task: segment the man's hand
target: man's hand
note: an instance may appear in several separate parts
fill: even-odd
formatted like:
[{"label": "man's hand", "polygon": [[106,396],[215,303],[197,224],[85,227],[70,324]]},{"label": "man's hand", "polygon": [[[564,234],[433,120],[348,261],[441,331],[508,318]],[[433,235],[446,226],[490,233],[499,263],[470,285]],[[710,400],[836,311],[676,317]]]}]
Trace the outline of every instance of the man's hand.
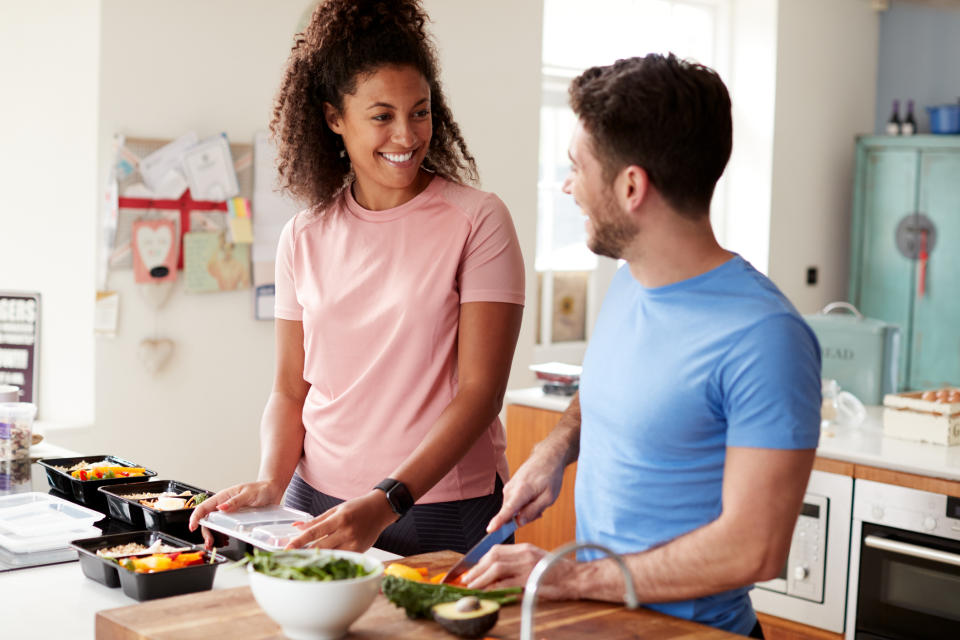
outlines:
[{"label": "man's hand", "polygon": [[[497,545],[481,558],[477,565],[462,575],[462,580],[470,589],[497,589],[518,586],[523,587],[536,564],[548,553],[532,544],[523,543],[512,545]],[[569,559],[560,559],[553,565],[548,573],[543,576],[538,594],[548,599],[559,600],[577,599],[581,597],[577,590],[577,579],[578,563]]]},{"label": "man's hand", "polygon": [[293,524],[304,532],[290,541],[286,548],[296,548],[305,546],[356,551],[363,552],[370,548],[385,528],[398,519],[380,490],[374,490],[369,493],[342,503],[307,522]]},{"label": "man's hand", "polygon": [[560,459],[535,451],[506,484],[503,491],[503,503],[501,509],[491,520],[487,528],[488,532],[495,530],[516,516],[519,527],[540,517],[545,509],[555,502],[560,492],[563,478],[564,467]]}]

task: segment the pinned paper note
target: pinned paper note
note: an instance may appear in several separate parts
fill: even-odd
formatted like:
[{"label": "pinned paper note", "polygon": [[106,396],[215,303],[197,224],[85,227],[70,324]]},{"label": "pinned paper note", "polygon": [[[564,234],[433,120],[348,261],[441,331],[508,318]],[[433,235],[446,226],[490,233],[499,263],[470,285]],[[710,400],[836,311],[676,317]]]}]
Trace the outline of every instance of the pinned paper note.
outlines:
[{"label": "pinned paper note", "polygon": [[194,293],[228,291],[250,287],[250,246],[246,244],[234,244],[227,242],[223,233],[189,232],[184,235],[184,278],[187,292]]},{"label": "pinned paper note", "polygon": [[157,218],[134,221],[132,225],[132,241],[134,280],[138,283],[151,283],[176,280],[176,276],[179,251],[179,238],[175,222],[168,219]]},{"label": "pinned paper note", "polygon": [[[195,146],[198,140],[196,133],[191,131],[151,153],[139,161],[138,167],[143,182],[153,193],[154,197],[161,198],[177,198],[186,188],[185,180],[181,167],[182,158],[185,151]],[[135,161],[135,157],[131,158],[121,155],[120,160]]]},{"label": "pinned paper note", "polygon": [[234,243],[245,243],[249,244],[253,242],[253,233],[249,202],[246,198],[231,198],[227,203],[228,207],[227,215],[228,219],[230,236],[228,239]]},{"label": "pinned paper note", "polygon": [[114,291],[97,291],[96,296],[94,320],[94,330],[96,334],[109,337],[115,337],[117,329],[119,310],[119,294]]},{"label": "pinned paper note", "polygon": [[224,133],[203,140],[183,152],[182,164],[192,196],[195,200],[224,201],[238,195],[239,187],[228,142]]}]

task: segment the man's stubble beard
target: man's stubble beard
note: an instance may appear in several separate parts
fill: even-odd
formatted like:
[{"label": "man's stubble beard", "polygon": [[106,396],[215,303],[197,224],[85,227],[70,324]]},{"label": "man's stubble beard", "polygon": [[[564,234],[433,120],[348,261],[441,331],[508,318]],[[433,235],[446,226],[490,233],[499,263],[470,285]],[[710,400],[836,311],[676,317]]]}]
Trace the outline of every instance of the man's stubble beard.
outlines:
[{"label": "man's stubble beard", "polygon": [[633,241],[639,230],[635,222],[621,211],[611,189],[605,189],[599,204],[599,215],[595,214],[591,221],[593,233],[588,240],[588,249],[597,254],[619,260],[623,255],[624,249]]}]

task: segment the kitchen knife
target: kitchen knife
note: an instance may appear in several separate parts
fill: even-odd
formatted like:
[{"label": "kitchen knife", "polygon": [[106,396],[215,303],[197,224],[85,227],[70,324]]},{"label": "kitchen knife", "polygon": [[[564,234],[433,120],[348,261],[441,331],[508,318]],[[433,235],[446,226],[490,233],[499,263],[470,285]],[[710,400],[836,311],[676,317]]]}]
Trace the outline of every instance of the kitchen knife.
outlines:
[{"label": "kitchen knife", "polygon": [[488,534],[462,557],[447,573],[440,584],[449,584],[477,564],[481,557],[487,553],[494,546],[502,543],[517,530],[516,519],[512,519],[499,528]]}]

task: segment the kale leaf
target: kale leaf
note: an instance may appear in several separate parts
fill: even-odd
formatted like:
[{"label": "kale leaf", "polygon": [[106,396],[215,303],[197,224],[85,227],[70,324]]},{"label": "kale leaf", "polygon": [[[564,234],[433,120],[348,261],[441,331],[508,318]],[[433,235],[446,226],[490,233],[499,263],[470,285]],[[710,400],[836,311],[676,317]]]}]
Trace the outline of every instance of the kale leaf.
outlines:
[{"label": "kale leaf", "polygon": [[436,604],[458,600],[462,597],[472,595],[481,598],[495,601],[502,605],[511,604],[517,602],[522,589],[518,587],[487,591],[466,589],[444,584],[437,584],[417,582],[394,576],[385,576],[381,586],[383,592],[390,602],[406,611],[407,616],[412,619],[429,617],[431,608]]}]

